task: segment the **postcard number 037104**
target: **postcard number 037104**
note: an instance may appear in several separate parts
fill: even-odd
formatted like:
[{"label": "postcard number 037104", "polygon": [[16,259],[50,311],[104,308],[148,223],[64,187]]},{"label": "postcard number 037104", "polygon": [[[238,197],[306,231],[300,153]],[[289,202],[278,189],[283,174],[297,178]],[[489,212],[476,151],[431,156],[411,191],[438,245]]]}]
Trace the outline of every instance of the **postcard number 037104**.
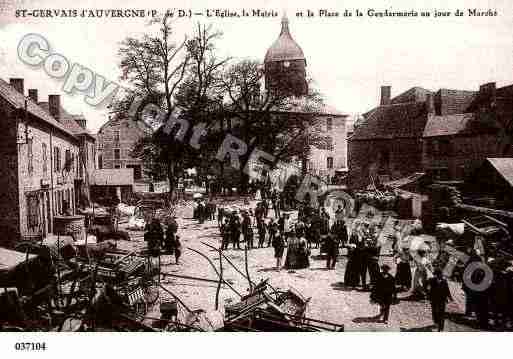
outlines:
[{"label": "postcard number 037104", "polygon": [[14,346],[15,351],[45,351],[46,349],[46,343],[44,342],[16,342]]}]

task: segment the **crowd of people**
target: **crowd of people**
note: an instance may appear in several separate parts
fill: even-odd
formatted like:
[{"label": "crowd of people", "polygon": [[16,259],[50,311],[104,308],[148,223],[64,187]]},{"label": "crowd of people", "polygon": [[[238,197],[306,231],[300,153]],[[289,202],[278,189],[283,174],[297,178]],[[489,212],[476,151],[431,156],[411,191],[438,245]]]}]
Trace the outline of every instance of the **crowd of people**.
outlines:
[{"label": "crowd of people", "polygon": [[[370,300],[380,306],[379,319],[386,323],[389,319],[390,307],[397,299],[397,293],[409,292],[408,300],[428,300],[431,305],[433,322],[440,331],[444,329],[446,305],[452,298],[448,283],[442,271],[444,266],[433,253],[433,248],[420,237],[421,229],[413,224],[407,231],[397,222],[390,237],[395,274],[389,264],[380,263],[381,243],[378,239],[382,231],[381,224],[363,220],[353,220],[348,229],[345,210],[340,206],[330,215],[324,207],[314,209],[306,205],[299,205],[297,217],[291,212],[283,210],[280,195],[274,191],[258,200],[255,208],[220,207],[211,201],[199,201],[195,209],[195,218],[200,222],[217,220],[222,240],[221,245],[222,251],[230,248],[253,250],[272,247],[277,270],[283,268],[292,269],[309,268],[312,249],[318,249],[320,254],[325,254],[327,270],[334,270],[342,248],[346,252],[347,260],[344,273],[344,286],[350,289],[359,289],[370,292]],[[484,291],[477,291],[462,282],[462,287],[465,298],[465,317],[475,318],[481,329],[489,329],[490,318],[500,324],[513,323],[513,310],[510,305],[513,298],[513,272],[506,269],[510,264],[496,260],[491,262],[472,247],[468,252],[470,260],[465,264],[465,268],[478,262],[492,264],[493,280],[489,288]],[[176,223],[164,227],[155,220],[147,225],[145,237],[151,254],[163,250],[175,254],[178,263],[181,252]],[[416,238],[424,244],[412,254],[410,246]],[[473,282],[480,282],[483,278],[473,278]],[[483,272],[477,272],[477,276],[482,276]]]},{"label": "crowd of people", "polygon": [[147,242],[148,255],[152,257],[157,257],[163,254],[174,255],[176,264],[179,264],[179,260],[182,252],[182,248],[179,235],[177,234],[178,230],[178,226],[175,215],[167,223],[166,225],[162,225],[159,219],[155,217],[145,226],[144,241]]}]

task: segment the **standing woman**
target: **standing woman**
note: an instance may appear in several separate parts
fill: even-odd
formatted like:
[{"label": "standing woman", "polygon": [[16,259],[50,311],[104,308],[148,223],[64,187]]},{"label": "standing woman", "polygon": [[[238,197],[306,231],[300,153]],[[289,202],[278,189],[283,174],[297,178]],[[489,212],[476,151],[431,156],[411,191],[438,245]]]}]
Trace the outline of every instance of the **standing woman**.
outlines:
[{"label": "standing woman", "polygon": [[420,299],[425,299],[427,281],[428,279],[428,271],[430,271],[431,267],[430,263],[425,250],[420,248],[417,252],[419,257],[416,261],[416,269],[414,274],[413,285],[414,296]]},{"label": "standing woman", "polygon": [[359,235],[359,230],[360,224],[356,223],[353,228],[351,234],[348,244],[346,246],[348,251],[347,255],[348,259],[344,275],[344,286],[355,288],[359,283],[360,272],[359,253],[360,240]]},{"label": "standing woman", "polygon": [[265,240],[266,234],[266,225],[264,220],[263,219],[257,222],[257,229],[259,238],[258,247],[259,248],[263,248]]},{"label": "standing woman", "polygon": [[395,255],[396,259],[397,266],[396,275],[396,282],[400,287],[401,291],[406,291],[410,290],[412,281],[412,277],[411,266],[410,264],[412,259],[408,248],[401,248],[399,252]]}]

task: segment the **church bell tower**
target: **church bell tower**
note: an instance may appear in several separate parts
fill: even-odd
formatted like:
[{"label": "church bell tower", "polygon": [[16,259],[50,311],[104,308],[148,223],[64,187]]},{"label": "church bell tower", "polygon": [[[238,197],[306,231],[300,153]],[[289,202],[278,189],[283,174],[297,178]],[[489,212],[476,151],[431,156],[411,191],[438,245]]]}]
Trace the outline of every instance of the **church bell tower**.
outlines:
[{"label": "church bell tower", "polygon": [[284,95],[299,97],[308,94],[308,87],[306,79],[306,60],[303,51],[290,34],[288,17],[284,16],[281,21],[281,31],[278,38],[267,51],[264,62],[265,70],[265,78],[266,90],[276,92]]}]

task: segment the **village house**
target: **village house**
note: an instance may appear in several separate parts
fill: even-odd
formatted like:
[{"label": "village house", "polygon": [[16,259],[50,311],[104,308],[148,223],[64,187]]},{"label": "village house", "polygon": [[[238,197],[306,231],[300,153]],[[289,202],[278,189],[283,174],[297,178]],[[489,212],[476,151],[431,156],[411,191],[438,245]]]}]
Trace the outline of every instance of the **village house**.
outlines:
[{"label": "village house", "polygon": [[25,97],[23,79],[15,78],[8,83],[0,78],[0,111],[1,125],[0,134],[1,174],[0,229],[3,235],[1,242],[1,246],[9,246],[24,238],[43,238],[53,231],[55,216],[74,214],[77,206],[77,193],[80,189],[80,175],[81,139],[70,129],[70,125],[59,121],[60,99],[58,95],[50,95],[48,101],[48,111],[38,104],[37,91],[33,89],[29,90],[29,96]]},{"label": "village house", "polygon": [[[87,128],[87,121],[83,115],[70,114],[60,105],[60,95],[51,95],[52,103],[52,107],[49,102],[38,102],[39,106],[46,110],[52,117],[56,119],[75,135],[79,142],[79,155],[76,159],[75,164],[76,168],[75,185],[75,202],[77,206],[84,207],[90,205],[90,188],[93,175],[96,168],[96,149],[95,138]],[[37,103],[37,90],[31,88],[28,95]]]},{"label": "village house", "polygon": [[495,82],[481,85],[479,91],[469,91],[440,89],[435,93],[417,86],[392,99],[391,88],[387,86],[382,86],[380,105],[364,115],[364,121],[357,126],[349,141],[349,157],[350,185],[355,188],[365,187],[371,183],[384,183],[406,177],[416,173],[424,173],[429,181],[463,181],[474,173],[488,157],[507,157],[513,155],[511,141],[513,114],[513,86],[496,88]]},{"label": "village house", "polygon": [[[97,164],[99,178],[94,180],[97,185],[101,183],[109,187],[113,186],[116,187],[116,181],[109,183],[105,182],[114,172],[102,172],[102,170],[125,169],[132,169],[134,190],[139,191],[148,191],[150,186],[151,179],[147,175],[142,159],[132,156],[132,152],[136,143],[142,138],[151,133],[151,128],[142,121],[136,121],[132,119],[114,116],[101,126],[96,136]],[[130,185],[126,180],[122,186]]]}]

